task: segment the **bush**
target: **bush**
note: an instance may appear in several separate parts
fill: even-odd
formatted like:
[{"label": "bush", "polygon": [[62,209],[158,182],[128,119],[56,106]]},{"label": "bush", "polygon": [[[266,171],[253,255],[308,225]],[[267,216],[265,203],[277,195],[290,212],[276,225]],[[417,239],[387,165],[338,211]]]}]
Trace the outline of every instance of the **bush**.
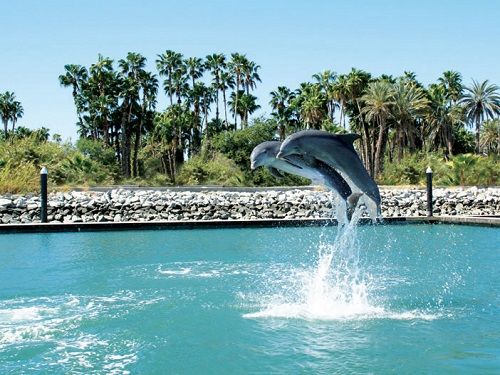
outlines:
[{"label": "bush", "polygon": [[426,177],[425,170],[429,165],[433,171],[435,184],[447,186],[462,185],[498,185],[500,176],[500,164],[498,159],[492,156],[487,157],[471,154],[456,155],[448,161],[444,160],[439,154],[419,152],[415,154],[407,156],[399,162],[387,163],[378,183],[388,185],[413,184],[424,185],[426,181]]},{"label": "bush", "polygon": [[177,178],[179,184],[186,185],[198,185],[202,184],[232,186],[244,186],[244,176],[242,172],[234,162],[221,153],[215,152],[212,156],[208,156],[205,152],[193,157],[188,161],[183,164]]}]

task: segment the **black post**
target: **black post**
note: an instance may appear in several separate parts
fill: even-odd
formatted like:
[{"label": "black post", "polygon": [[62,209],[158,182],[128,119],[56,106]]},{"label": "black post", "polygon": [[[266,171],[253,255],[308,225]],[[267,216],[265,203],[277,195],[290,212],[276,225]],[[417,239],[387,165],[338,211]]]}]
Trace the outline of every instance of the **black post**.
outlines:
[{"label": "black post", "polygon": [[429,165],[426,171],[427,181],[427,214],[428,218],[433,216],[433,204],[432,200],[433,200],[432,188],[432,184],[433,174],[432,170]]},{"label": "black post", "polygon": [[47,221],[47,182],[48,172],[46,167],[42,167],[40,174],[41,194],[41,205],[40,218],[42,223],[46,223]]}]

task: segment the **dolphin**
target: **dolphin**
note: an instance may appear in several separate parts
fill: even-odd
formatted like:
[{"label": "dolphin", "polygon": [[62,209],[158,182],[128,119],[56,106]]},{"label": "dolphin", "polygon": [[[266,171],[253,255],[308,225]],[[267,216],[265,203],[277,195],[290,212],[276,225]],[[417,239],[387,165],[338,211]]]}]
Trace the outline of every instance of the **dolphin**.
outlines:
[{"label": "dolphin", "polygon": [[349,185],[354,193],[363,195],[362,200],[367,207],[371,218],[374,220],[381,215],[380,205],[381,201],[379,189],[374,180],[369,176],[353,146],[353,142],[361,136],[354,134],[333,134],[328,132],[316,130],[303,130],[288,136],[281,145],[279,153],[277,155],[278,158],[288,158],[290,155],[299,154],[316,159],[326,164],[333,169],[337,170]]},{"label": "dolphin", "polygon": [[343,203],[337,205],[337,211],[339,218],[346,219],[347,211],[348,207],[355,206],[360,195],[358,194],[353,194],[349,185],[341,175],[337,171],[321,161],[307,155],[295,154],[291,154],[283,159],[276,158],[281,146],[281,142],[275,141],[268,141],[260,144],[253,149],[250,158],[252,171],[260,166],[266,166],[274,177],[283,178],[281,171],[300,176],[309,179],[315,184],[323,185],[337,193],[340,197]]}]

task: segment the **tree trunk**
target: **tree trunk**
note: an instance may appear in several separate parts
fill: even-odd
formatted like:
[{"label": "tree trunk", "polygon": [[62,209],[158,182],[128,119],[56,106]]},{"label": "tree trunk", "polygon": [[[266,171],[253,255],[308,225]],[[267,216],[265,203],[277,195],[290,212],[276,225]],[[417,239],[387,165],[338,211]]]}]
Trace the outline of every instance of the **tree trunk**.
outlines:
[{"label": "tree trunk", "polygon": [[226,94],[226,90],[222,90],[223,94],[224,111],[225,115],[225,120],[226,126],[228,125],[227,116],[227,109]]},{"label": "tree trunk", "polygon": [[384,144],[386,129],[385,124],[383,120],[379,120],[379,132],[376,146],[375,159],[375,167],[374,174],[375,175],[371,177],[375,177],[378,176],[381,172],[383,168],[383,163],[384,153],[385,149]]},{"label": "tree trunk", "polygon": [[122,130],[121,136],[122,140],[122,158],[121,162],[122,172],[123,177],[128,178],[131,176],[130,171],[130,146],[129,123],[130,115],[132,106],[128,104],[128,99],[123,109],[122,118],[121,130]]},{"label": "tree trunk", "polygon": [[475,136],[476,140],[476,154],[479,154],[480,152],[480,125],[481,125],[479,116],[477,116],[476,119],[476,132]]},{"label": "tree trunk", "polygon": [[4,130],[5,139],[7,139],[8,135],[8,120],[3,120]]}]

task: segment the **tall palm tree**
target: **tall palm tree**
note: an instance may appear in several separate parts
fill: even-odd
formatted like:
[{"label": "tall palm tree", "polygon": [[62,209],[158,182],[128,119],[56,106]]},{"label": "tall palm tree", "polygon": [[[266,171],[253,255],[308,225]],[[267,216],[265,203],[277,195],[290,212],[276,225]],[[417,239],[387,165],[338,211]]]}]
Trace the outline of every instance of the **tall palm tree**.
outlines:
[{"label": "tall palm tree", "polygon": [[145,73],[144,69],[146,62],[146,58],[137,53],[129,52],[125,59],[119,60],[120,73],[122,81],[121,96],[123,98],[122,107],[121,134],[122,142],[122,174],[128,179],[131,175],[130,160],[132,127],[131,120],[134,107],[137,107],[140,96],[141,83],[140,78]]},{"label": "tall palm tree", "polygon": [[191,79],[191,87],[192,89],[195,85],[196,80],[202,77],[205,69],[205,65],[204,64],[203,59],[196,57],[191,57],[187,59],[186,59],[184,63],[187,69],[187,73]]},{"label": "tall palm tree", "polygon": [[220,71],[226,67],[226,58],[224,54],[214,54],[206,56],[206,66],[210,71],[212,75],[213,79],[213,86],[215,94],[216,112],[216,120],[220,119],[219,118],[219,98],[220,76]]},{"label": "tall palm tree", "polygon": [[327,100],[328,115],[331,121],[334,122],[334,113],[337,106],[335,102],[336,92],[334,89],[334,85],[337,77],[336,73],[329,70],[324,71],[313,75],[313,79],[319,84]]},{"label": "tall palm tree", "polygon": [[19,118],[21,118],[24,114],[24,110],[22,105],[20,101],[15,100],[12,104],[11,112],[12,130],[13,134],[14,133],[16,124]]},{"label": "tall palm tree", "polygon": [[320,129],[322,121],[324,120],[327,115],[327,100],[320,87],[318,84],[311,84],[307,85],[302,85],[302,89],[300,91],[300,105],[299,109],[301,120],[305,123],[307,128]]},{"label": "tall palm tree", "polygon": [[396,139],[398,147],[398,161],[402,160],[405,143],[409,145],[410,150],[415,150],[416,128],[416,122],[428,109],[429,101],[426,96],[424,91],[412,81],[402,76],[393,86],[393,100],[392,117],[395,123]]},{"label": "tall palm tree", "polygon": [[244,85],[246,89],[246,94],[249,95],[251,90],[255,90],[257,82],[261,82],[261,79],[258,70],[262,67],[254,62],[247,59],[247,60],[243,67],[244,79]]},{"label": "tall palm tree", "polygon": [[8,123],[12,118],[13,109],[15,100],[15,93],[7,91],[0,95],[0,116],[2,120],[4,127],[4,133],[6,139],[8,136]]},{"label": "tall palm tree", "polygon": [[278,86],[277,90],[270,93],[271,99],[269,102],[273,110],[272,115],[277,119],[278,123],[278,132],[282,142],[285,138],[286,132],[286,128],[290,121],[291,113],[291,103],[295,96],[295,94],[288,88],[284,86]]},{"label": "tall palm tree", "polygon": [[433,144],[446,147],[449,155],[453,155],[453,132],[454,126],[457,126],[462,123],[463,112],[460,106],[451,104],[451,102],[448,98],[445,86],[441,84],[437,85],[433,84],[428,87],[429,106],[426,112],[425,117],[428,127],[427,131],[428,137]]},{"label": "tall palm tree", "polygon": [[182,63],[183,55],[177,52],[171,50],[167,50],[162,54],[158,55],[158,57],[156,61],[156,65],[160,76],[164,76],[166,78],[164,82],[164,89],[169,98],[170,105],[173,105],[173,95],[175,91],[173,85],[174,73]]},{"label": "tall palm tree", "polygon": [[237,53],[232,53],[230,60],[228,63],[228,67],[231,73],[233,74],[235,83],[234,100],[232,100],[233,106],[232,111],[234,115],[235,125],[234,124],[235,130],[237,127],[237,119],[238,109],[237,111],[239,97],[240,93],[240,88],[244,83],[245,68],[246,70],[249,62],[245,55]]},{"label": "tall palm tree", "polygon": [[465,107],[465,116],[471,127],[475,122],[476,134],[476,153],[480,153],[480,137],[481,123],[486,119],[491,118],[500,113],[500,97],[499,88],[497,85],[491,84],[486,80],[481,83],[473,80],[472,86],[464,88],[465,92],[459,102]]},{"label": "tall palm tree", "polygon": [[80,65],[74,64],[69,64],[64,66],[65,74],[59,76],[59,81],[62,86],[67,87],[72,87],[72,94],[75,105],[77,112],[78,119],[80,124],[82,124],[82,114],[83,108],[82,101],[77,98],[81,95],[85,81],[88,79],[88,73],[86,68]]},{"label": "tall palm tree", "polygon": [[[236,92],[232,92],[229,102],[232,111],[236,110],[235,115],[239,115],[241,119],[242,128],[246,128],[248,124],[249,115],[256,111],[261,106],[256,103],[257,99],[254,95],[245,93],[244,90],[240,90],[239,94],[236,94]],[[238,98],[237,106],[234,104],[237,96]]]},{"label": "tall palm tree", "polygon": [[218,89],[222,92],[223,96],[224,111],[225,117],[225,121],[227,127],[229,125],[227,115],[227,107],[226,90],[234,88],[235,84],[232,74],[230,72],[223,70],[221,70],[219,74],[219,86],[216,88]]},{"label": "tall palm tree", "polygon": [[353,67],[346,77],[347,98],[348,100],[347,104],[350,114],[350,120],[349,124],[351,130],[361,130],[362,138],[362,143],[365,166],[371,176],[374,176],[374,154],[372,151],[372,144],[374,140],[370,139],[370,129],[364,118],[361,107],[362,101],[362,97],[370,81],[371,77],[370,73],[354,68]]},{"label": "tall palm tree", "polygon": [[455,71],[444,71],[442,77],[438,78],[439,83],[444,87],[446,96],[450,101],[454,104],[461,98],[463,90],[462,82],[462,78],[460,73]]},{"label": "tall palm tree", "polygon": [[366,120],[374,122],[378,128],[378,137],[374,148],[375,150],[373,157],[374,161],[374,176],[378,175],[383,170],[383,162],[385,147],[387,140],[387,121],[391,114],[391,110],[394,103],[394,93],[392,84],[385,80],[377,80],[369,84],[364,95],[362,97],[364,105],[362,112],[366,115]]},{"label": "tall palm tree", "polygon": [[155,75],[149,72],[141,71],[138,78],[141,91],[142,91],[141,100],[141,110],[139,116],[139,123],[135,128],[135,135],[134,148],[132,162],[132,170],[133,176],[137,177],[139,176],[138,161],[138,154],[141,141],[141,137],[143,130],[146,125],[152,125],[154,110],[156,103],[156,97],[158,90],[158,81]]}]

